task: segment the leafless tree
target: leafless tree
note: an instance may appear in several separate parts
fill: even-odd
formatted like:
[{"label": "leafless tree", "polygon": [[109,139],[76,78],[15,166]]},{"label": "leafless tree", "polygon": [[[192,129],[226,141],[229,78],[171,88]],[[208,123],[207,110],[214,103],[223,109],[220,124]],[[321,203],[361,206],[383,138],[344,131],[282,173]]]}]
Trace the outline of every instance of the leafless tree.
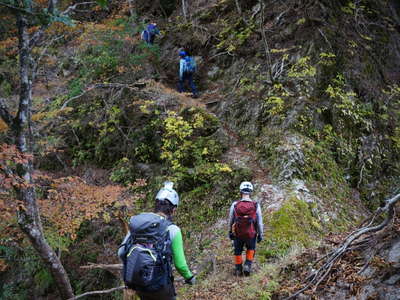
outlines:
[{"label": "leafless tree", "polygon": [[[31,154],[31,134],[32,85],[37,71],[37,63],[32,56],[32,51],[40,42],[49,23],[43,25],[34,34],[29,34],[28,30],[31,23],[30,19],[35,17],[34,9],[35,2],[31,0],[21,2],[20,6],[14,6],[14,3],[6,0],[0,0],[0,6],[7,7],[14,14],[18,31],[19,77],[20,82],[18,111],[14,117],[10,112],[5,99],[0,99],[0,116],[9,127],[14,138],[14,142],[18,150],[24,154]],[[17,211],[18,223],[21,229],[26,235],[44,263],[51,273],[62,298],[67,299],[74,297],[69,278],[59,258],[54,251],[49,245],[44,235],[39,210],[36,199],[33,176],[33,160],[31,155],[25,162],[20,162],[13,172],[19,177],[24,179],[24,185],[20,185],[15,187],[17,198],[21,203]],[[47,11],[50,16],[55,13],[55,9],[57,5],[57,0],[48,0]],[[86,2],[73,5],[61,14],[66,15],[74,10],[78,6],[94,2]]]}]

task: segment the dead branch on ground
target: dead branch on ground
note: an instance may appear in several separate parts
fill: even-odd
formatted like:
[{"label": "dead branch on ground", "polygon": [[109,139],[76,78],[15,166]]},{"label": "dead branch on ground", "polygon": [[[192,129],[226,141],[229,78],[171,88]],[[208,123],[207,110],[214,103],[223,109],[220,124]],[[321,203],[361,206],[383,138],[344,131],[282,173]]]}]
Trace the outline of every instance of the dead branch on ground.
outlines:
[{"label": "dead branch on ground", "polygon": [[122,264],[99,264],[89,263],[89,265],[79,267],[82,269],[103,269],[111,271],[120,270],[122,270],[123,266]]},{"label": "dead branch on ground", "polygon": [[[123,264],[99,264],[89,263],[89,265],[84,266],[80,266],[81,269],[89,269],[87,270],[96,269],[101,269],[111,271],[121,271],[123,268]],[[216,271],[216,265],[214,265],[216,262],[215,258],[214,258],[207,262],[212,265],[212,269]],[[178,278],[173,281],[177,282],[182,282],[186,279],[182,278]],[[85,295],[83,294],[78,297]]]},{"label": "dead branch on ground", "polygon": [[[284,299],[285,300],[293,299],[303,292],[312,287],[314,292],[320,284],[326,279],[333,267],[342,257],[347,252],[352,251],[354,244],[360,243],[359,238],[367,234],[371,235],[385,228],[393,219],[395,212],[394,206],[400,201],[400,193],[385,201],[385,206],[377,209],[374,214],[361,225],[361,227],[354,231],[349,235],[346,238],[340,245],[321,260],[318,261],[325,261],[318,270],[312,272],[306,279],[307,284],[301,289],[292,295]],[[374,221],[378,218],[384,215],[386,213],[386,217],[380,224],[373,226]],[[365,226],[364,224],[368,222]]]},{"label": "dead branch on ground", "polygon": [[74,297],[72,298],[67,299],[69,300],[74,300],[88,296],[102,294],[112,293],[112,292],[124,289],[127,287],[125,286],[121,286],[113,288],[107,290],[103,290],[88,292],[85,293]]}]

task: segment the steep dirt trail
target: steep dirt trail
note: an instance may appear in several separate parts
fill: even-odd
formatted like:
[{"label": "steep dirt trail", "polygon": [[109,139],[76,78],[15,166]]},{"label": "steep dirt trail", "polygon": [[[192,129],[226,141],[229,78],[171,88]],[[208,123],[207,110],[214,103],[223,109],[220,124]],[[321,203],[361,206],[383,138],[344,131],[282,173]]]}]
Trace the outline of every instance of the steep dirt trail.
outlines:
[{"label": "steep dirt trail", "polygon": [[[257,254],[253,266],[253,274],[249,277],[240,277],[234,276],[233,271],[234,267],[233,260],[233,248],[232,243],[227,236],[228,228],[228,220],[225,218],[218,221],[203,232],[197,238],[196,245],[207,244],[206,250],[201,251],[190,249],[188,256],[197,262],[190,261],[192,266],[199,277],[199,282],[195,286],[188,288],[183,286],[183,282],[178,282],[179,295],[179,299],[211,299],[215,300],[232,299],[233,293],[237,299],[253,299],[258,296],[251,297],[245,290],[245,287],[254,284],[254,278],[262,281],[267,280],[260,273],[260,266],[257,260]],[[266,230],[265,221],[273,210],[283,200],[283,196],[271,183],[271,179],[267,170],[262,168],[254,152],[241,142],[239,135],[225,122],[221,120],[222,129],[228,138],[229,142],[228,150],[223,156],[222,161],[231,165],[251,169],[253,176],[251,180],[255,187],[255,192],[253,195],[253,199],[260,203],[263,211],[264,223],[264,230]],[[207,97],[201,97],[195,100],[187,96],[180,95],[180,99],[186,102],[186,104],[196,102],[196,106],[204,107],[209,113],[215,115],[212,109],[209,108],[210,99]]]}]

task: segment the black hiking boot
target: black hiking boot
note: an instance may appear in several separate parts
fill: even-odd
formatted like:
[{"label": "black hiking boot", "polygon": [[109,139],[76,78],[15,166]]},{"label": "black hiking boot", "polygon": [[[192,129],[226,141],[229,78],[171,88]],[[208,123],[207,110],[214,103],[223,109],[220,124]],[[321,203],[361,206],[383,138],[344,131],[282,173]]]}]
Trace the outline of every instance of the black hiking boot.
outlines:
[{"label": "black hiking boot", "polygon": [[244,276],[250,276],[251,272],[251,265],[252,263],[248,261],[246,261],[244,265],[243,270]]},{"label": "black hiking boot", "polygon": [[240,265],[236,264],[238,265],[235,265],[234,275],[237,276],[242,276],[243,274],[243,269],[241,263]]}]

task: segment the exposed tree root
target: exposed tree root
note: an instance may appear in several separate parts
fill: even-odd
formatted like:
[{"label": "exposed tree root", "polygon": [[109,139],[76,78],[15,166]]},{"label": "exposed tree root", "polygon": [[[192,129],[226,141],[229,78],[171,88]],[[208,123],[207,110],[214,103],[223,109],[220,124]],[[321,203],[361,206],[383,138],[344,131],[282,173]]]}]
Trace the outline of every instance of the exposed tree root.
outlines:
[{"label": "exposed tree root", "polygon": [[[361,227],[354,231],[334,250],[316,262],[325,261],[319,269],[312,272],[306,279],[307,284],[301,289],[296,292],[292,295],[284,299],[285,300],[293,299],[303,292],[312,287],[314,292],[318,287],[327,277],[330,273],[333,267],[341,258],[345,253],[357,249],[370,239],[360,241],[356,241],[362,236],[368,234],[372,235],[372,234],[385,228],[392,220],[395,212],[394,207],[400,200],[400,193],[385,201],[385,206],[377,209],[374,214],[361,225]],[[380,224],[373,226],[373,224],[376,220],[378,218],[386,213],[386,217]]]}]

